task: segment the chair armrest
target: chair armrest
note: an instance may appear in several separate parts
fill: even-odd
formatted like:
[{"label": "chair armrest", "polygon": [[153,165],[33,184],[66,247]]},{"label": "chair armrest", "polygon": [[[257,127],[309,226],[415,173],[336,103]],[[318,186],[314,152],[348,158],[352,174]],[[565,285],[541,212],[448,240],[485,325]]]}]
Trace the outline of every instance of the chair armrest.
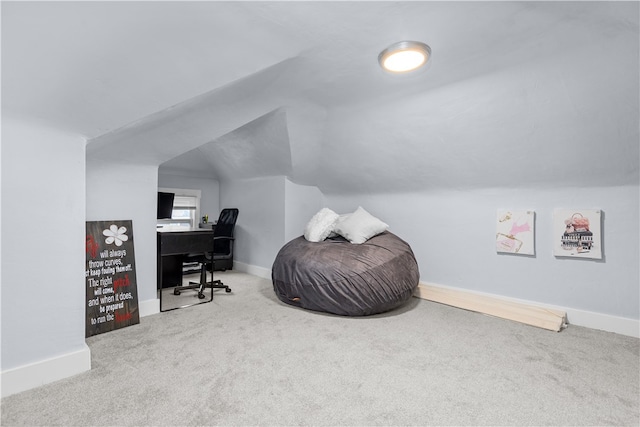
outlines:
[{"label": "chair armrest", "polygon": [[[215,244],[216,241],[228,241],[228,252],[224,252],[216,253],[220,256],[231,256],[233,255],[234,245],[234,241],[235,241],[234,237],[224,236],[217,236],[213,239]],[[215,253],[216,252],[212,252],[211,255],[213,257]]]},{"label": "chair armrest", "polygon": [[214,241],[219,240],[235,240],[235,238],[234,237],[222,236],[216,236],[215,238],[214,236]]}]

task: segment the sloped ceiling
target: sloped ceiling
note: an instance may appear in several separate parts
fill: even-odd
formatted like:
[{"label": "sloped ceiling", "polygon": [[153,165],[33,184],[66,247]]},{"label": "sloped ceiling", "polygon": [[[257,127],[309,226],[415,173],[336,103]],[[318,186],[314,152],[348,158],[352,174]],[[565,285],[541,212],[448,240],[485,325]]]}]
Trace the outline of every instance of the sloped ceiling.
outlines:
[{"label": "sloped ceiling", "polygon": [[162,165],[164,173],[201,177],[208,177],[223,181],[231,179],[238,179],[251,178],[258,176],[275,176],[291,174],[292,169],[289,139],[287,130],[286,113],[282,110],[278,110],[258,118],[211,142],[198,147],[166,162]]},{"label": "sloped ceiling", "polygon": [[[638,183],[639,4],[634,2],[2,2],[2,112],[82,134],[88,139],[87,156],[93,161],[114,161],[158,165],[163,172],[228,180],[281,174],[329,192],[390,191],[448,187],[625,185]],[[434,53],[427,70],[409,76],[389,76],[377,67],[377,54],[391,43],[409,38],[429,43]]]}]

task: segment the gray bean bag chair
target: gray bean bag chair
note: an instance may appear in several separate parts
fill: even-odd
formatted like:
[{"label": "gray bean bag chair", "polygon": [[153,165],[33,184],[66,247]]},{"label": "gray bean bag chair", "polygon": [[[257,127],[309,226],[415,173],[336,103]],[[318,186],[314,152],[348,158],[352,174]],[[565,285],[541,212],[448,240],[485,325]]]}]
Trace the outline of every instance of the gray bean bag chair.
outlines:
[{"label": "gray bean bag chair", "polygon": [[376,314],[391,310],[401,305],[411,298],[419,280],[419,271],[415,257],[409,245],[397,236],[387,231],[373,237],[361,244],[353,244],[340,237],[317,242],[310,242],[301,236],[289,242],[279,252],[272,267],[272,280],[275,293],[280,300],[288,304],[306,309],[348,316],[360,316]]}]

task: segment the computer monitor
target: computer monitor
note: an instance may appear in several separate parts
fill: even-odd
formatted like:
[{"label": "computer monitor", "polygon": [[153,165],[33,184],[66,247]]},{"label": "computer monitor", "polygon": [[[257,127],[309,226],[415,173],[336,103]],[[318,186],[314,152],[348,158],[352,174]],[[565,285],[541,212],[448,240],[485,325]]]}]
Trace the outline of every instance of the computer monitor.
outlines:
[{"label": "computer monitor", "polygon": [[170,219],[172,215],[173,206],[175,194],[174,193],[158,192],[157,203],[157,219]]}]

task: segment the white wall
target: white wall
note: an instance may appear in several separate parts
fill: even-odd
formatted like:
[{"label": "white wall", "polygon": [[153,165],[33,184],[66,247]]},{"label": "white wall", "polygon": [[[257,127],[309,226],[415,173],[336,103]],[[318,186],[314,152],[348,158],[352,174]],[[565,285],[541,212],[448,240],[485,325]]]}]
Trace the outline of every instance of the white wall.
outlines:
[{"label": "white wall", "polygon": [[[422,281],[514,298],[636,320],[640,318],[640,309],[637,231],[639,212],[639,186],[627,187],[511,189],[486,189],[462,191],[433,191],[420,193],[367,195],[327,195],[327,206],[341,213],[350,212],[360,205],[389,224],[390,230],[408,242],[412,246],[419,264]],[[552,219],[554,208],[601,209],[603,213],[604,260],[592,260],[557,258],[552,255],[553,234]],[[498,208],[515,209],[530,209],[536,212],[536,257],[498,255],[494,249],[496,212]]]},{"label": "white wall", "polygon": [[[90,352],[85,343],[85,286],[84,282],[85,196],[85,140],[80,136],[44,127],[32,122],[25,122],[3,115],[2,132],[2,277],[1,341],[2,345],[2,394],[6,395],[90,369]],[[43,365],[57,368],[40,370]]]},{"label": "white wall", "polygon": [[219,184],[217,180],[206,178],[200,178],[158,173],[158,187],[173,188],[190,189],[201,190],[200,212],[200,216],[209,215],[209,220],[212,221],[218,218],[220,212],[219,201]]},{"label": "white wall", "polygon": [[156,237],[157,196],[158,181],[157,166],[141,165],[122,163],[116,164],[104,163],[97,159],[87,158],[86,187],[86,221],[116,220],[132,220],[135,257],[137,288],[141,315],[145,315],[144,305],[148,302],[157,300],[157,275],[156,270],[157,260]]},{"label": "white wall", "polygon": [[235,230],[234,261],[270,270],[276,255],[285,242],[285,177],[279,176],[221,183],[220,196],[220,208],[239,208],[239,214]]},{"label": "white wall", "polygon": [[287,242],[303,234],[305,226],[312,216],[324,206],[324,197],[318,188],[314,186],[306,186],[293,183],[285,178],[285,223],[284,240]]}]

